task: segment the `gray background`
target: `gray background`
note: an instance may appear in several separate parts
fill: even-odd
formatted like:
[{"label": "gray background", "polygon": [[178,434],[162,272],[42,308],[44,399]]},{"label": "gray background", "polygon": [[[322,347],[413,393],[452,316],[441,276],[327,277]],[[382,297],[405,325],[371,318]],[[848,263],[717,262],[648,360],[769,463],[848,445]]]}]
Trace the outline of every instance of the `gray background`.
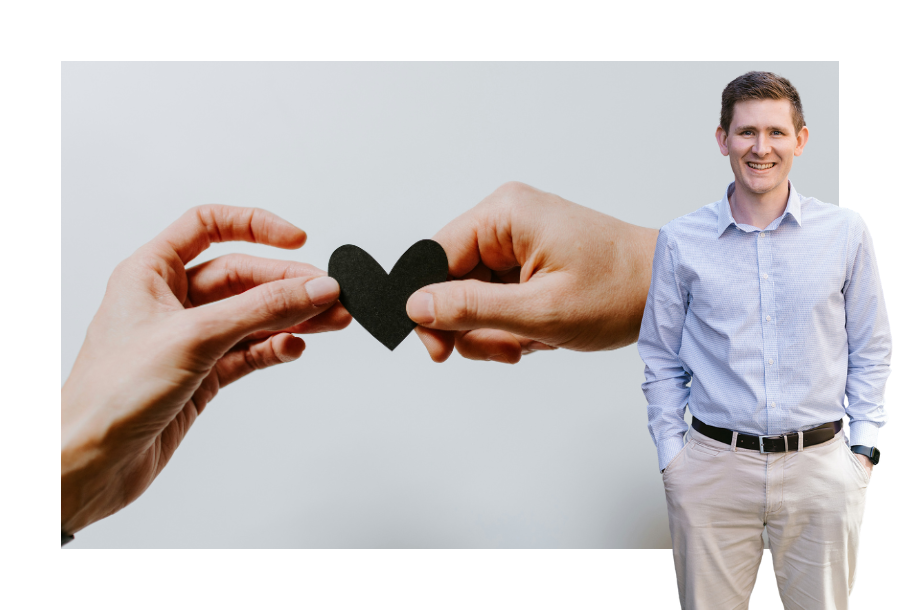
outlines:
[{"label": "gray background", "polygon": [[[789,78],[801,93],[812,139],[795,166],[791,178],[801,193],[838,204],[838,62],[671,63],[64,63],[62,71],[62,381],[67,377],[114,266],[193,205],[211,203],[265,207],[307,230],[310,240],[300,251],[282,251],[249,244],[214,245],[197,262],[231,251],[310,262],[324,269],[331,251],[345,243],[359,244],[388,269],[413,241],[426,238],[508,180],[519,180],[628,221],[653,228],[719,198],[733,175],[714,142],[721,91],[729,80],[750,69],[772,70]],[[634,346],[608,353],[538,352],[514,366],[467,361],[455,354],[445,365],[433,364],[414,335],[390,353],[355,323],[341,333],[305,337],[308,347],[300,361],[255,373],[222,391],[204,412],[166,470],[135,504],[83,531],[69,547],[486,547],[657,548],[670,546],[664,497],[640,387],[644,369]]]}]

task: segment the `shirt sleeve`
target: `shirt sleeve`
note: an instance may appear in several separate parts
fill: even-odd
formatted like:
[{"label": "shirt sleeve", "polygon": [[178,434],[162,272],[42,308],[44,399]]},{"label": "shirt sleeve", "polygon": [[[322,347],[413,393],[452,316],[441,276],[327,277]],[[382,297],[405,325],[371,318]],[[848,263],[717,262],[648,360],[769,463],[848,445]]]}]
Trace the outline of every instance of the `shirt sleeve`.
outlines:
[{"label": "shirt sleeve", "polygon": [[684,446],[683,436],[687,428],[684,415],[690,392],[688,384],[691,378],[684,368],[679,355],[683,330],[688,304],[688,296],[678,281],[676,261],[677,252],[669,224],[660,230],[655,251],[651,282],[643,316],[638,343],[638,350],[645,364],[645,381],[642,386],[648,405],[648,427],[657,449],[659,467],[662,471]]},{"label": "shirt sleeve", "polygon": [[884,298],[870,234],[861,217],[854,215],[854,222],[851,222],[848,243],[848,271],[843,290],[845,307],[848,348],[848,370],[846,386],[847,405],[846,410],[849,417],[850,445],[876,446],[878,430],[886,421],[884,406],[884,389],[890,372],[891,338]]}]

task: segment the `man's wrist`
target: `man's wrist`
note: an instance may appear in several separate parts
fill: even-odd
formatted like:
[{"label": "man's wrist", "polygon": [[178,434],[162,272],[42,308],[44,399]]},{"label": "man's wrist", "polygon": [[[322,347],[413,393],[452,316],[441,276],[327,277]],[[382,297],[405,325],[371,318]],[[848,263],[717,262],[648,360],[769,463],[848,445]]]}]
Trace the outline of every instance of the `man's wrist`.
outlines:
[{"label": "man's wrist", "polygon": [[628,240],[623,244],[628,253],[628,267],[622,272],[628,274],[633,292],[629,302],[630,316],[633,332],[629,338],[631,343],[637,341],[646,303],[652,273],[654,254],[659,231],[635,225],[629,225]]},{"label": "man's wrist", "polygon": [[685,443],[683,435],[672,437],[660,441],[657,448],[658,454],[658,464],[661,472],[668,468],[671,463],[684,447]]},{"label": "man's wrist", "polygon": [[855,445],[851,445],[851,452],[858,455],[866,458],[873,466],[879,463],[880,457],[880,452],[875,446]]}]

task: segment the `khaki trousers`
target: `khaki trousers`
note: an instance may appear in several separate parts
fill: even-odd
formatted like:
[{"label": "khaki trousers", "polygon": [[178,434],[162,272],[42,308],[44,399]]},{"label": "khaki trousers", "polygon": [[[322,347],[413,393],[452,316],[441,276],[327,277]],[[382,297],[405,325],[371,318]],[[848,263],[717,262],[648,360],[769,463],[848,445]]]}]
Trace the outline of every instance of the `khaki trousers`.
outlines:
[{"label": "khaki trousers", "polygon": [[785,609],[794,610],[846,609],[854,578],[861,521],[869,475],[847,447],[842,430],[833,440],[795,452],[766,454],[729,446],[689,429],[685,445],[663,472],[678,587],[682,608],[694,610],[747,608],[763,553],[763,527],[767,530],[779,592]]}]

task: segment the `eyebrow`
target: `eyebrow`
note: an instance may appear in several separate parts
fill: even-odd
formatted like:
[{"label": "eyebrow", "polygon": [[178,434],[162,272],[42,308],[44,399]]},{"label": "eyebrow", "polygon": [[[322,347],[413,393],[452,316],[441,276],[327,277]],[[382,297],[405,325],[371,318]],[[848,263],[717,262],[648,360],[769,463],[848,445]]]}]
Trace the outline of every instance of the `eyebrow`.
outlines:
[{"label": "eyebrow", "polygon": [[[758,128],[752,125],[746,125],[744,126],[740,126],[735,128],[735,132],[739,133],[745,130],[757,130]],[[787,132],[790,130],[786,127],[782,126],[770,126],[765,129],[770,130],[777,130]]]}]

